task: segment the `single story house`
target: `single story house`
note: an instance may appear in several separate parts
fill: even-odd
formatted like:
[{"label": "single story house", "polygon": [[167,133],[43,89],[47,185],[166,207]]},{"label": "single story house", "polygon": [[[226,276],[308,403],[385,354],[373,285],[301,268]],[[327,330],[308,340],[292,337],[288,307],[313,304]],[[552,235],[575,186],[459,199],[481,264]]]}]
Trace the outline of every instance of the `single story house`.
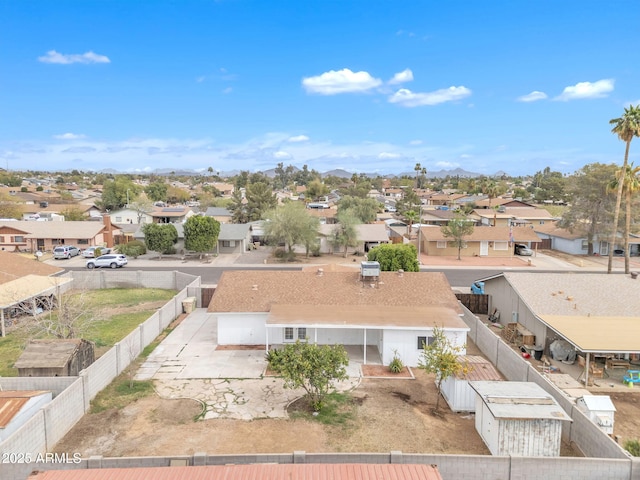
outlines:
[{"label": "single story house", "polygon": [[14,365],[18,370],[19,376],[24,377],[78,376],[81,371],[89,366],[95,361],[94,344],[89,341],[81,339],[38,339],[30,341]]},{"label": "single story house", "polygon": [[[559,227],[556,221],[539,225],[534,225],[534,230],[543,241],[545,247],[551,249],[573,255],[583,255],[592,254],[606,256],[609,251],[609,242],[610,238],[609,234],[599,235],[596,234],[592,240],[592,251],[589,253],[589,248],[587,235],[583,232],[575,231]],[[640,237],[632,234],[629,239],[630,255],[635,256],[640,256]],[[622,235],[618,234],[616,245],[616,249],[622,249],[624,243]]]},{"label": "single story house", "polygon": [[217,253],[222,254],[239,253],[243,253],[247,251],[252,243],[251,232],[251,226],[248,224],[239,224],[221,223],[217,246]]},{"label": "single story house", "polygon": [[212,217],[222,224],[227,223],[231,223],[233,215],[227,208],[219,207],[208,207],[205,212],[205,216]]},{"label": "single story house", "polygon": [[427,199],[426,205],[433,206],[446,206],[450,207],[460,201],[460,199],[467,197],[467,194],[445,193],[434,193],[429,195]]},{"label": "single story house", "polygon": [[[466,247],[461,250],[461,256],[475,256],[508,257],[513,256],[513,243],[523,243],[529,245],[539,243],[540,239],[532,229],[524,227],[475,227],[470,235],[465,237]],[[457,256],[458,250],[451,240],[443,235],[441,228],[433,226],[422,226],[421,231],[421,250],[423,254],[438,256]]]},{"label": "single story house", "polygon": [[281,271],[256,270],[250,271],[224,271],[208,308],[211,318],[218,326],[218,345],[264,345],[266,349],[273,345],[279,345],[307,338],[312,342],[320,344],[340,344],[359,347],[363,357],[363,363],[367,363],[367,348],[377,348],[382,363],[388,365],[396,352],[406,365],[417,366],[424,345],[433,335],[433,326],[441,327],[452,344],[464,348],[469,329],[460,317],[462,310],[444,274],[440,272],[380,272],[378,268],[368,269],[362,266],[354,271]]},{"label": "single story house", "polygon": [[[358,243],[356,247],[350,247],[348,251],[351,252],[357,251],[362,252],[368,252],[370,248],[390,241],[386,225],[383,223],[376,223],[374,224],[359,224],[356,226]],[[332,241],[332,235],[337,226],[329,224],[320,224],[319,229],[320,253],[343,253],[344,247],[334,245]]]},{"label": "single story house", "polygon": [[130,208],[124,208],[111,211],[110,214],[113,223],[118,224],[142,224],[153,223],[153,219],[151,212],[154,207],[150,207],[147,211],[140,211]]},{"label": "single story house", "polygon": [[107,244],[111,248],[114,243],[109,243],[110,237],[109,233],[115,233],[106,215],[103,222],[73,221],[0,221],[0,250],[33,252],[40,251],[50,251],[58,245],[74,245],[81,249],[91,246]]},{"label": "single story house", "polygon": [[434,210],[421,210],[421,223],[424,225],[436,225],[440,226],[447,225],[452,218],[455,218],[457,212],[450,210],[432,209]]},{"label": "single story house", "polygon": [[337,223],[337,208],[333,207],[329,208],[311,208],[307,207],[306,211],[309,215],[318,219],[321,225],[328,224],[334,225],[333,224]]},{"label": "single story house", "polygon": [[535,344],[544,348],[549,355],[549,345],[556,339],[564,340],[585,356],[585,383],[589,378],[589,361],[598,360],[604,368],[609,360],[620,357],[624,359],[640,358],[640,282],[632,276],[600,274],[506,272],[483,279],[485,294],[490,295],[490,310],[496,308],[502,313],[500,324],[518,323],[535,336]]},{"label": "single story house", "polygon": [[48,391],[35,391],[10,390],[6,391],[0,391],[0,443],[4,441],[23,425],[35,414],[52,400],[52,392]]},{"label": "single story house", "polygon": [[532,382],[479,381],[470,383],[471,388],[476,392],[475,423],[476,429],[493,455],[499,456],[550,457],[560,457],[562,422],[572,422],[571,417],[564,411],[553,397],[537,384]]},{"label": "single story house", "polygon": [[486,196],[482,199],[478,199],[474,202],[477,208],[482,209],[490,209],[501,206],[506,207],[512,207],[531,208],[533,209],[538,208],[536,206],[525,202],[524,201],[508,197],[506,198],[501,197],[495,198],[490,198]]},{"label": "single story house", "polygon": [[190,207],[180,206],[153,207],[153,210],[149,214],[152,218],[153,223],[183,223],[191,216],[196,214]]}]

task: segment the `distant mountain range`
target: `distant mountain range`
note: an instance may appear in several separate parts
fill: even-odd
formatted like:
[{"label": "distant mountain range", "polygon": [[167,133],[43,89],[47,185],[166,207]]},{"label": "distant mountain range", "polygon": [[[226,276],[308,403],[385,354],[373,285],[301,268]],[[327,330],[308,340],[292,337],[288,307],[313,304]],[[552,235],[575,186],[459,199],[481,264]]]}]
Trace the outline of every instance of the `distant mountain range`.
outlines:
[{"label": "distant mountain range", "polygon": [[[467,178],[475,178],[484,175],[479,173],[467,171],[461,168],[457,168],[450,170],[428,171],[426,177],[431,178],[460,177]],[[168,176],[172,175],[179,176],[187,176],[208,175],[207,171],[198,171],[187,169],[158,169],[150,173],[161,176]],[[362,172],[352,172],[342,169],[336,169],[320,173],[323,177],[332,176],[341,178],[350,179],[354,173],[360,174]],[[401,176],[415,177],[415,170],[410,172],[394,173],[363,173],[370,178],[381,177],[403,177]],[[241,170],[232,170],[230,171],[216,171],[214,172],[224,178],[232,177],[239,174]],[[275,167],[261,172],[266,176],[271,178],[275,178]],[[505,175],[509,176],[505,171],[499,171],[491,175],[487,176],[495,178]],[[99,173],[114,174],[121,173],[112,169],[104,169]],[[301,170],[294,166],[295,171]]]}]

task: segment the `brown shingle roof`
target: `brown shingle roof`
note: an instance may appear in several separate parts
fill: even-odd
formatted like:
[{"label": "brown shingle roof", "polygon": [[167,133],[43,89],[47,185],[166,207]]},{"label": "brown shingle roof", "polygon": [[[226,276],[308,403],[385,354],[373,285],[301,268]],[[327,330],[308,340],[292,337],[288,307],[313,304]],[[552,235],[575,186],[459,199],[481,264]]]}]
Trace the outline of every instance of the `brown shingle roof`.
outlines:
[{"label": "brown shingle roof", "polygon": [[50,276],[62,272],[62,268],[36,261],[35,258],[27,258],[17,253],[12,253],[4,251],[0,251],[0,285],[7,282],[12,281],[30,274],[42,276]]},{"label": "brown shingle roof", "polygon": [[222,276],[209,306],[209,312],[269,312],[274,305],[344,306],[353,305],[387,307],[397,306],[408,307],[438,307],[449,308],[458,313],[462,313],[459,304],[444,274],[440,272],[405,272],[402,276],[394,272],[381,272],[378,288],[365,287],[360,280],[359,271],[349,272],[324,272],[321,276],[313,272],[291,271],[225,271]]}]

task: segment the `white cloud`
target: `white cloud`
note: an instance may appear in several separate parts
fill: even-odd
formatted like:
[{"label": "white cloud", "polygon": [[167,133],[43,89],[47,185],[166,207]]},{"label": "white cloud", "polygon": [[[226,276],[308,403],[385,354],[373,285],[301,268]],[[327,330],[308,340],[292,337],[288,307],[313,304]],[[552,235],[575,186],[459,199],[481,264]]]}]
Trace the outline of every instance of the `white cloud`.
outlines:
[{"label": "white cloud", "polygon": [[304,135],[299,135],[295,136],[289,137],[287,141],[291,143],[297,143],[309,141],[310,139],[308,136]]},{"label": "white cloud", "polygon": [[614,79],[604,79],[594,82],[581,82],[574,85],[565,87],[563,91],[559,96],[555,97],[555,100],[566,101],[578,99],[599,98],[606,97],[608,93],[614,90]]},{"label": "white cloud", "polygon": [[343,93],[359,93],[366,92],[381,85],[382,81],[371,76],[368,72],[364,71],[354,72],[346,68],[338,71],[332,70],[317,76],[303,78],[302,83],[308,93],[315,93],[323,95],[331,95]]},{"label": "white cloud", "polygon": [[233,90],[233,88],[231,87],[226,87],[226,88],[222,90],[223,95],[224,94],[228,94],[232,92]]},{"label": "white cloud", "polygon": [[548,98],[547,94],[543,92],[539,91],[532,91],[532,92],[526,95],[521,96],[517,98],[517,101],[522,102],[533,102],[541,100]]},{"label": "white cloud", "polygon": [[55,135],[52,137],[61,140],[71,140],[82,139],[86,137],[84,134],[76,134],[68,132],[63,134]]},{"label": "white cloud", "polygon": [[83,54],[63,54],[51,49],[46,55],[38,57],[38,61],[43,63],[58,64],[67,64],[80,63],[84,64],[105,63],[111,63],[110,59],[106,56],[97,54],[92,51],[87,52]]},{"label": "white cloud", "polygon": [[392,85],[397,84],[413,81],[414,78],[411,70],[407,68],[401,72],[396,73],[393,77],[388,83]]},{"label": "white cloud", "polygon": [[443,161],[436,162],[436,166],[442,169],[450,169],[459,167],[460,165],[459,163]]},{"label": "white cloud", "polygon": [[472,155],[468,154],[461,154],[460,157],[461,159],[465,159],[472,158]]},{"label": "white cloud", "polygon": [[378,158],[383,159],[396,159],[401,157],[401,155],[396,153],[384,152],[380,152],[382,153],[378,154]]},{"label": "white cloud", "polygon": [[442,89],[431,92],[423,93],[415,93],[408,89],[400,89],[388,98],[389,103],[396,103],[402,106],[409,107],[413,107],[438,104],[462,99],[472,94],[471,90],[463,86],[457,87],[453,86],[446,89]]},{"label": "white cloud", "polygon": [[277,159],[287,159],[291,158],[291,154],[287,153],[289,152],[281,151],[277,151],[273,153],[273,157]]},{"label": "white cloud", "polygon": [[206,77],[204,76],[200,76],[196,77],[196,83],[201,83],[205,81],[206,79]]},{"label": "white cloud", "polygon": [[421,140],[411,140],[409,143],[409,144],[415,146],[420,145],[424,142]]}]

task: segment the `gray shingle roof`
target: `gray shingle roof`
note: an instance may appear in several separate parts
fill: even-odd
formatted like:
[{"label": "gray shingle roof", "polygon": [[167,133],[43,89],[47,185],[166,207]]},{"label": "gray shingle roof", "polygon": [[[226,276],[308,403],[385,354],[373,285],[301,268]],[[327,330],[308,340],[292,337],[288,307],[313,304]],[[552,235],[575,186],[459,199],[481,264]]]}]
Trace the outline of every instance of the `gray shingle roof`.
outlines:
[{"label": "gray shingle roof", "polygon": [[231,240],[241,240],[247,238],[250,227],[250,225],[246,224],[220,224],[220,231],[219,235],[218,240],[222,240],[226,241]]}]

